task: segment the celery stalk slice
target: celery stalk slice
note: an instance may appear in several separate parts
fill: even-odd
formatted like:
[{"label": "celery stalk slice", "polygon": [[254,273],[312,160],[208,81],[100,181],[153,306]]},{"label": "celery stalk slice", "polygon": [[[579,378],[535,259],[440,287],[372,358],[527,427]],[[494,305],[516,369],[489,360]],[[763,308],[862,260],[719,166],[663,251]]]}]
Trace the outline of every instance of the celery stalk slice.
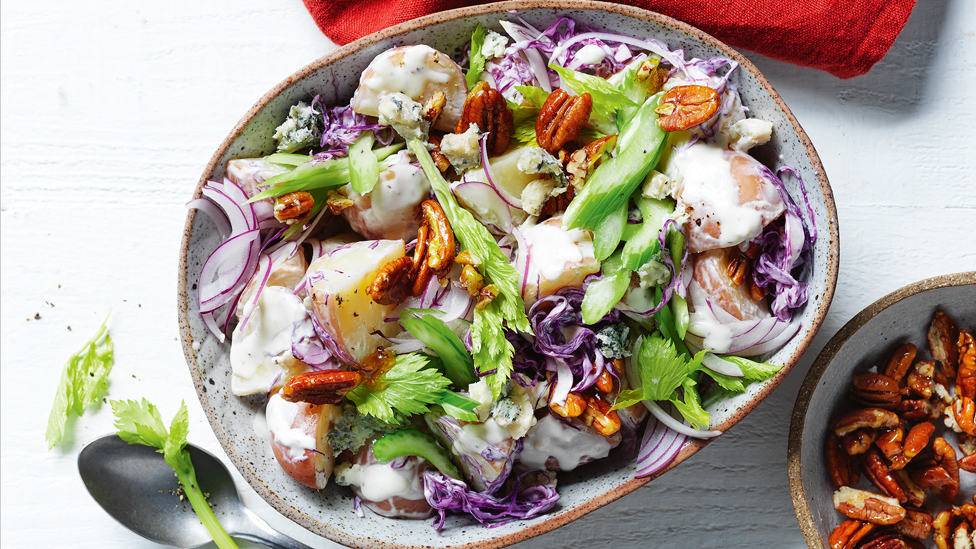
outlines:
[{"label": "celery stalk slice", "polygon": [[350,182],[354,191],[361,194],[369,193],[377,182],[380,172],[378,159],[371,149],[375,139],[371,131],[365,131],[349,148],[349,156]]}]

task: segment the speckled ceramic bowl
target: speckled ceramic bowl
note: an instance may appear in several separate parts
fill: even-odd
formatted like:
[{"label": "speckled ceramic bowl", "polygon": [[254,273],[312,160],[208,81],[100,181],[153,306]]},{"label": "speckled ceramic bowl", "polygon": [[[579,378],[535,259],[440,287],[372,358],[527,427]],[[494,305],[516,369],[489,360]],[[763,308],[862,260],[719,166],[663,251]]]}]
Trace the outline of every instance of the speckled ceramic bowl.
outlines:
[{"label": "speckled ceramic bowl", "polygon": [[[831,498],[835,489],[827,476],[824,458],[824,448],[829,421],[852,408],[847,397],[853,373],[863,371],[874,365],[883,366],[898,345],[912,342],[919,350],[917,361],[929,356],[926,334],[934,312],[938,308],[954,318],[960,328],[976,329],[976,271],[930,278],[904,287],[878,300],[851,319],[825,346],[809,371],[800,390],[793,412],[788,447],[788,468],[792,497],[798,520],[809,547],[827,549],[830,532],[846,518],[834,510]],[[972,493],[972,475],[964,474],[970,486],[968,491],[960,490],[960,497]],[[864,489],[873,489],[868,482],[862,480]]]},{"label": "speckled ceramic bowl", "polygon": [[[736,51],[696,29],[667,17],[623,5],[580,1],[547,1],[490,4],[440,13],[395,26],[345,46],[299,70],[260,99],[230,133],[217,150],[202,175],[194,196],[201,197],[201,187],[208,179],[222,179],[228,159],[266,155],[274,150],[273,129],[283,120],[290,105],[322,93],[326,103],[349,101],[361,72],[375,55],[397,45],[424,43],[456,56],[477,23],[501,31],[498,20],[510,16],[507,10],[518,9],[521,16],[534,25],[544,28],[563,15],[595,28],[662,40],[673,49],[682,48],[688,57],[729,57],[740,64],[731,79],[753,115],[775,123],[772,142],[753,152],[770,167],[788,165],[797,169],[806,183],[819,232],[809,302],[800,312],[801,332],[786,346],[767,359],[785,367],[776,377],[764,383],[752,385],[746,393],[711,410],[715,428],[725,430],[737,423],[782,382],[812,341],[826,313],[834,291],[839,261],[839,237],[833,197],[817,153],[790,111],[760,72]],[[283,514],[312,531],[340,543],[359,547],[420,546],[500,547],[553,530],[648,483],[651,478],[635,479],[633,456],[615,456],[559,476],[560,502],[549,514],[489,530],[463,518],[450,517],[442,534],[435,533],[428,522],[386,520],[370,513],[361,519],[351,512],[351,493],[332,487],[316,493],[291,481],[279,467],[265,441],[256,436],[251,422],[264,403],[264,397],[238,398],[230,393],[229,344],[220,344],[210,336],[198,315],[195,286],[204,261],[220,241],[208,217],[190,212],[186,220],[179,275],[179,320],[185,355],[204,410],[229,457],[256,491]],[[704,442],[688,443],[670,467],[677,465],[705,446]],[[790,177],[787,186],[798,197],[797,183]],[[338,98],[334,95],[333,78],[337,83]]]}]

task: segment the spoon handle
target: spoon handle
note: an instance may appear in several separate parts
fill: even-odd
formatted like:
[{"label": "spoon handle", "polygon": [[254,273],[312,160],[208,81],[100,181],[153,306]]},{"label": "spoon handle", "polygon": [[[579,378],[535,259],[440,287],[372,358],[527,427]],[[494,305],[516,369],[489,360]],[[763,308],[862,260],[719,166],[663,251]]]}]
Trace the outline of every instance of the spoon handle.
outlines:
[{"label": "spoon handle", "polygon": [[241,522],[233,536],[250,541],[263,544],[274,549],[314,549],[271,528],[268,524],[249,509],[243,508],[242,510],[249,520]]}]

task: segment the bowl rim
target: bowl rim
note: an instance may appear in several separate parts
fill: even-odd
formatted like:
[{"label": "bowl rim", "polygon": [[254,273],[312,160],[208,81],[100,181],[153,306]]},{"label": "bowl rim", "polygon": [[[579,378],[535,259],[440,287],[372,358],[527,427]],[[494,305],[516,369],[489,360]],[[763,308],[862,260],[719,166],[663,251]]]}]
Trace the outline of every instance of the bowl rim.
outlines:
[{"label": "bowl rim", "polygon": [[868,322],[887,308],[907,298],[935,289],[968,285],[976,285],[976,271],[969,271],[937,276],[909,284],[888,294],[866,307],[847,322],[829,341],[821,351],[808,372],[800,388],[792,414],[788,443],[787,468],[790,486],[791,496],[799,525],[809,547],[827,549],[819,535],[803,491],[801,459],[803,431],[806,417],[811,399],[824,373],[842,347]]},{"label": "bowl rim", "polygon": [[[665,25],[700,39],[739,64],[738,70],[748,71],[770,95],[798,135],[824,195],[828,227],[820,227],[821,233],[828,233],[829,263],[824,296],[812,317],[811,330],[775,376],[767,381],[751,400],[713,428],[724,432],[739,422],[771,394],[786,378],[812,343],[825,318],[834,294],[839,270],[839,232],[835,202],[822,162],[809,137],[771,84],[752,62],[730,46],[695,27],[662,14],[627,5],[587,0],[537,0],[530,2],[511,0],[438,12],[389,27],[338,48],[303,67],[276,85],[256,102],[233,128],[207,163],[194,191],[193,198],[202,198],[202,189],[215,170],[220,159],[256,114],[287,88],[318,70],[340,60],[369,45],[441,22],[514,10],[554,9],[607,12]],[[221,425],[217,413],[205,398],[206,386],[198,366],[189,324],[190,301],[187,283],[188,250],[196,210],[190,209],[187,214],[181,246],[178,276],[177,310],[182,347],[201,404],[215,434],[228,457],[252,488],[277,511],[304,528],[338,543],[359,547],[391,547],[396,545],[353,535],[320,522],[284,502],[251,472],[242,456],[238,454]],[[521,530],[480,542],[468,542],[454,547],[461,548],[489,548],[502,547],[546,533],[575,520],[628,494],[667,472],[715,440],[690,439],[672,462],[649,477],[635,478],[604,492],[565,512],[549,516],[544,521]]]}]

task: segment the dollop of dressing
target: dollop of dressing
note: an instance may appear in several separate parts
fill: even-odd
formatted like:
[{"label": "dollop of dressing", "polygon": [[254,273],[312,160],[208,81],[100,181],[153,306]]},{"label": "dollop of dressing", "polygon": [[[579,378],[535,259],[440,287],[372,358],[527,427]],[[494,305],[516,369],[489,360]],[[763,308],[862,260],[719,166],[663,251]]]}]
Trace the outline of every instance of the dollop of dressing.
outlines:
[{"label": "dollop of dressing", "polygon": [[282,372],[284,363],[291,360],[291,339],[293,323],[297,313],[305,310],[301,300],[288,288],[277,286],[271,286],[263,289],[256,306],[251,313],[246,325],[239,324],[233,334],[230,356],[232,371],[232,390],[235,395],[245,395],[268,391],[275,380]]},{"label": "dollop of dressing", "polygon": [[589,44],[580,48],[576,53],[574,59],[582,64],[593,65],[600,63],[606,58],[606,52],[600,47],[593,44]]},{"label": "dollop of dressing", "polygon": [[360,490],[363,499],[375,502],[379,502],[395,497],[399,497],[409,500],[416,500],[425,498],[422,483],[422,476],[416,472],[420,460],[412,459],[399,469],[394,469],[390,463],[380,464],[380,463],[363,466],[359,464],[352,464],[341,471],[342,483],[354,486]]},{"label": "dollop of dressing", "polygon": [[274,394],[269,400],[266,412],[266,419],[268,429],[278,443],[287,449],[287,457],[293,461],[304,461],[307,457],[306,450],[316,450],[316,441],[314,437],[301,429],[292,427],[303,404],[289,402],[283,399],[279,394]]},{"label": "dollop of dressing", "polygon": [[605,437],[580,430],[564,424],[550,415],[546,415],[525,436],[520,462],[533,469],[545,469],[545,463],[549,457],[555,458],[563,471],[573,470],[579,465],[584,457],[600,459],[609,455],[611,444]]},{"label": "dollop of dressing", "polygon": [[[527,226],[523,225],[522,232],[531,249],[530,263],[526,280],[533,281],[540,276],[547,280],[554,281],[560,278],[569,265],[575,265],[581,263],[585,257],[593,257],[593,245],[586,231],[578,229],[565,230],[558,226],[543,223],[537,225]],[[519,260],[524,261],[523,255],[519,253]],[[524,263],[522,267],[517,267],[523,273]]]}]

